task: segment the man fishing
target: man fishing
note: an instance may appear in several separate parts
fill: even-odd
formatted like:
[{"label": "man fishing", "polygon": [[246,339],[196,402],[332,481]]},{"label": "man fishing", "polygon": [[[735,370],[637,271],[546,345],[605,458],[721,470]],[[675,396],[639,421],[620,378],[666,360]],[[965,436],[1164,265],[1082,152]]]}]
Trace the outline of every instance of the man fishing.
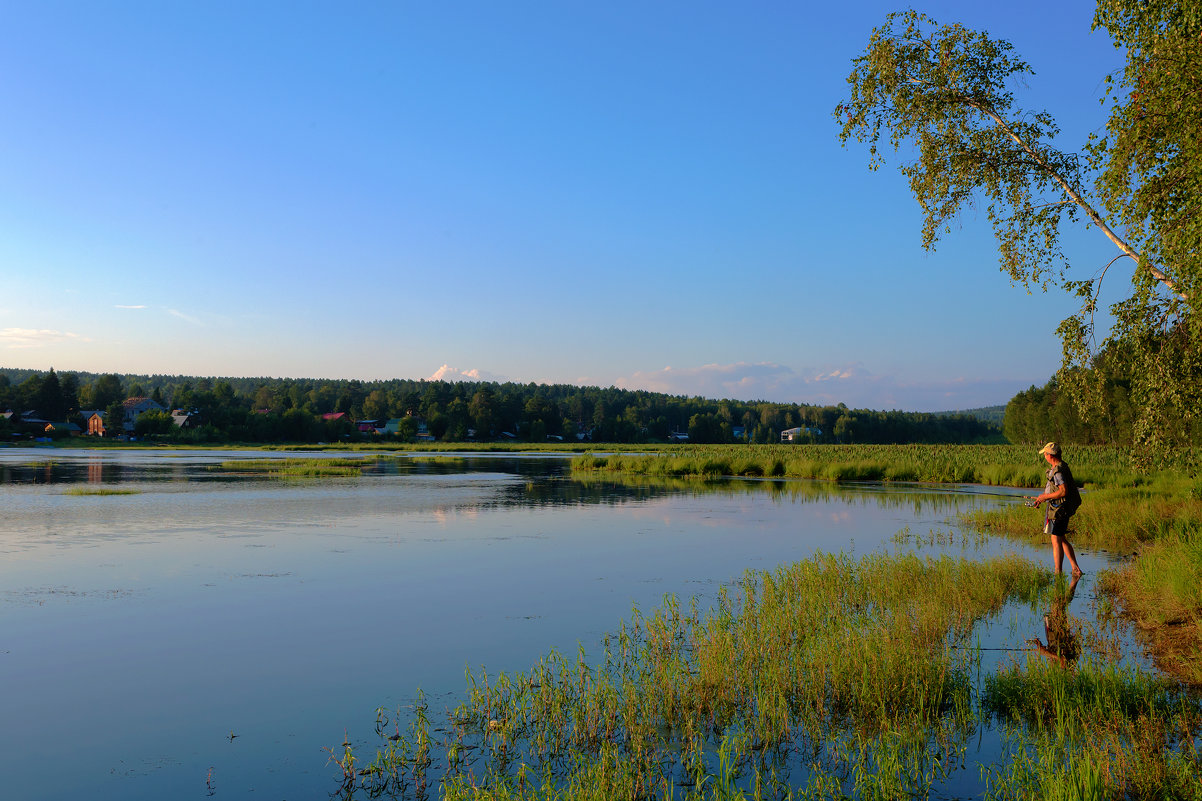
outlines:
[{"label": "man fishing", "polygon": [[1038,508],[1041,503],[1048,502],[1044,531],[1050,536],[1053,560],[1058,574],[1062,572],[1063,556],[1067,555],[1072,568],[1073,577],[1081,576],[1082,572],[1076,560],[1074,548],[1067,538],[1069,520],[1081,505],[1081,497],[1068,465],[1062,460],[1060,446],[1054,442],[1048,442],[1039,452],[1050,466],[1046,473],[1047,481],[1044,492],[1033,499],[1032,505]]}]

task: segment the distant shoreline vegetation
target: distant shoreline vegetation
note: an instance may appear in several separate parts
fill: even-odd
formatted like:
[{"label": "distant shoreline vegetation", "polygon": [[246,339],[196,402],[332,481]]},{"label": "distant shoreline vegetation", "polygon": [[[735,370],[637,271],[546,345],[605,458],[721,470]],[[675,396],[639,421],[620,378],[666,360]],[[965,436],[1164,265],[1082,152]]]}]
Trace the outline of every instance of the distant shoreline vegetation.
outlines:
[{"label": "distant shoreline vegetation", "polygon": [[[98,374],[0,368],[0,431],[4,439],[38,437],[57,438],[88,434],[88,419],[99,413],[105,427],[104,436],[183,444],[223,444],[392,442],[653,443],[685,442],[707,444],[738,443],[777,444],[784,440],[801,444],[866,443],[1003,443],[999,406],[968,413],[929,413],[851,409],[846,406],[712,399],[612,388],[484,382],[456,382],[394,379],[382,381]],[[142,400],[135,410],[128,402]]]},{"label": "distant shoreline vegetation", "polygon": [[[1045,480],[1043,466],[1030,447],[1019,445],[867,445],[790,445],[743,447],[725,446],[696,446],[647,454],[584,454],[572,459],[573,472],[604,472],[664,476],[744,476],[819,479],[837,481],[895,481],[980,484],[1019,487],[1042,487]],[[1074,446],[1070,454],[1074,475],[1079,483],[1090,486],[1131,487],[1143,484],[1149,479],[1132,468],[1132,449],[1106,446]]]}]

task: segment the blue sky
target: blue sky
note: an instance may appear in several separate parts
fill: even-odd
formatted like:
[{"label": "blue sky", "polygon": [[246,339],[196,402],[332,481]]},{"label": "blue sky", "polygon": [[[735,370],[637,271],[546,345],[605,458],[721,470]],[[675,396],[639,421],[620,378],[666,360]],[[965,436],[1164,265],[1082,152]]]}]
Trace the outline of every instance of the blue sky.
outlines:
[{"label": "blue sky", "polygon": [[[850,62],[894,5],[759,3],[50,2],[0,2],[0,269],[0,366],[145,373],[374,379],[476,376],[499,380],[610,385],[685,394],[914,410],[958,409],[1004,402],[1021,388],[1044,383],[1060,363],[1055,325],[1074,308],[1070,299],[1015,288],[997,268],[995,243],[984,219],[969,210],[932,254],[919,246],[920,209],[893,168],[870,173],[862,146],[840,147],[831,109],[844,97]],[[994,6],[940,2],[918,7],[941,22],[958,21],[1010,40],[1036,71],[1019,93],[1020,102],[1056,114],[1069,150],[1104,124],[1100,81],[1122,62],[1104,33],[1090,32],[1091,3],[1023,2]],[[1069,236],[1071,263],[1090,274],[1115,254],[1094,230]]]}]

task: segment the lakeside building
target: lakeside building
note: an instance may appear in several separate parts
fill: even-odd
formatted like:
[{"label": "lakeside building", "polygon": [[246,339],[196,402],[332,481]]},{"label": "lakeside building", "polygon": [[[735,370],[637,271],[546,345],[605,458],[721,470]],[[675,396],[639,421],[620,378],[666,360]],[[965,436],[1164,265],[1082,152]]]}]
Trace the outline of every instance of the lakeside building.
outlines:
[{"label": "lakeside building", "polygon": [[822,433],[821,429],[813,427],[795,427],[781,431],[780,439],[781,443],[789,443],[821,437]]}]

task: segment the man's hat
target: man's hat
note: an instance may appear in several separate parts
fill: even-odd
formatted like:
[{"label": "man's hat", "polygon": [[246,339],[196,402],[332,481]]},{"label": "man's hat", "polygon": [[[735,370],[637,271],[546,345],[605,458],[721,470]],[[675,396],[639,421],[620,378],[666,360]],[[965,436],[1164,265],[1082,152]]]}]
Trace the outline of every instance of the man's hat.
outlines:
[{"label": "man's hat", "polygon": [[1059,445],[1055,442],[1048,442],[1039,452],[1040,455],[1049,454],[1054,457],[1059,458],[1061,455],[1061,450]]}]

